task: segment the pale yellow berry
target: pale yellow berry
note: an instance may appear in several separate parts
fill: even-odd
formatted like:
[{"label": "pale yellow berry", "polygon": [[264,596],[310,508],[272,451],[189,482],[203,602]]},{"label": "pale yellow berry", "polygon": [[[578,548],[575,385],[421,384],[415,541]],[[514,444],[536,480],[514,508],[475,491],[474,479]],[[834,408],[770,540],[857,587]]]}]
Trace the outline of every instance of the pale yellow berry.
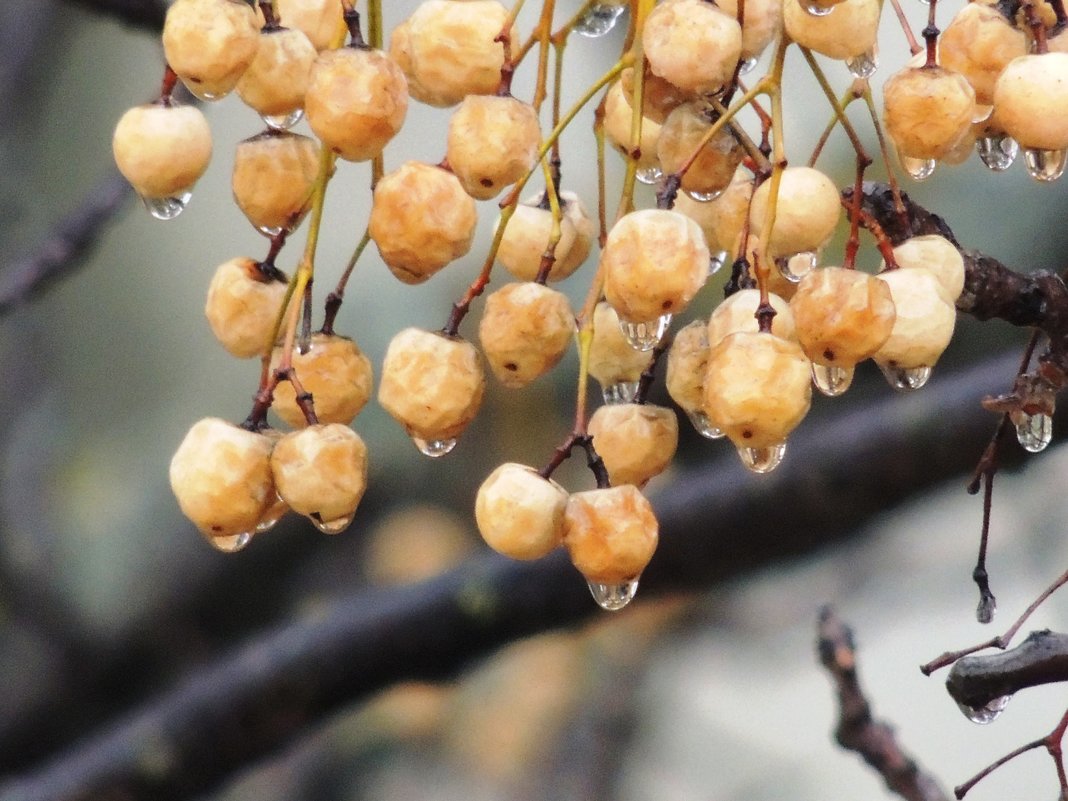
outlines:
[{"label": "pale yellow berry", "polygon": [[655,320],[662,315],[682,312],[704,284],[708,276],[710,255],[700,228],[693,220],[677,212],[658,209],[646,209],[626,214],[611,229],[601,256],[605,296],[622,320],[637,323]]},{"label": "pale yellow berry", "polygon": [[[744,7],[744,23],[742,27],[742,48],[740,57],[744,60],[759,57],[770,43],[776,39],[782,29],[783,7],[783,0],[746,0]],[[717,4],[725,14],[737,19],[738,0],[718,0]],[[785,2],[797,2],[797,0],[785,0]],[[833,0],[834,3],[842,0]]]},{"label": "pale yellow berry", "polygon": [[304,106],[309,124],[317,136],[341,158],[352,161],[364,161],[380,155],[384,147],[400,130],[405,119],[408,105],[407,81],[397,64],[380,50],[346,47],[320,53],[312,68]]},{"label": "pale yellow berry", "polygon": [[667,366],[665,380],[665,388],[672,399],[687,413],[701,412],[703,408],[703,387],[709,349],[706,323],[702,320],[695,320],[680,329],[675,335],[667,354]]},{"label": "pale yellow berry", "polygon": [[742,33],[737,21],[714,4],[699,0],[665,0],[654,8],[645,22],[642,39],[646,57],[653,72],[683,90],[697,94],[717,91],[731,80],[740,57],[742,46]]},{"label": "pale yellow berry", "polygon": [[684,214],[697,222],[704,234],[711,253],[728,252],[728,263],[738,256],[742,230],[748,214],[754,184],[752,176],[744,166],[738,166],[729,184],[716,199],[706,202],[695,201],[684,193],[678,194],[673,210]]},{"label": "pale yellow berry", "polygon": [[1062,150],[1068,148],[1068,53],[1049,53],[1021,56],[1008,64],[997,81],[994,92],[994,114],[1004,130],[1024,148],[1043,150]]},{"label": "pale yellow berry", "polygon": [[485,379],[479,354],[473,345],[461,339],[414,328],[407,328],[395,335],[391,341],[384,360],[378,398],[383,408],[406,428],[409,435],[428,441],[448,440],[458,437],[475,416],[481,403],[485,385]]},{"label": "pale yellow berry", "polygon": [[[965,278],[965,271],[963,255],[954,244],[940,235],[927,235],[909,238],[893,249],[894,258],[900,268],[926,268],[937,278],[948,301],[952,303],[956,301],[963,289]],[[880,269],[885,269],[884,263]]]},{"label": "pale yellow berry", "polygon": [[[713,120],[708,107],[698,103],[685,103],[673,110],[662,125],[657,142],[657,156],[662,170],[666,173],[675,173],[688,162],[703,140]],[[690,165],[680,182],[683,190],[708,195],[720,192],[730,184],[744,155],[744,150],[727,125],[700,148],[699,154]]]},{"label": "pale yellow berry", "polygon": [[476,199],[488,199],[496,196],[504,188],[527,174],[535,166],[540,140],[540,130],[537,115],[533,107],[510,96],[484,95],[467,95],[451,116],[448,127],[446,157],[449,165],[467,192]]},{"label": "pale yellow berry", "polygon": [[[809,167],[787,167],[782,173],[771,237],[767,247],[767,255],[772,258],[784,257],[797,253],[819,251],[832,236],[842,213],[838,188],[824,173]],[[754,235],[761,236],[770,196],[772,182],[768,179],[754,191],[750,213],[750,226]],[[832,15],[839,13],[840,7]]]},{"label": "pale yellow berry", "polygon": [[760,449],[782,443],[807,414],[811,401],[810,363],[798,344],[769,334],[744,331],[729,335],[710,349],[704,385],[705,393],[704,411],[712,425],[724,432],[738,448]]},{"label": "pale yellow berry", "polygon": [[[303,390],[312,395],[315,414],[321,424],[336,423],[348,425],[364,407],[373,390],[373,368],[369,359],[351,339],[333,334],[316,333],[312,335],[306,350],[295,349],[292,355],[292,364]],[[284,380],[275,388],[273,409],[290,427],[301,428],[307,425],[306,418],[297,403],[293,384]],[[272,366],[278,368],[282,354],[282,346],[275,348],[272,358]]]},{"label": "pale yellow berry", "polygon": [[304,32],[318,52],[338,45],[343,41],[346,31],[341,0],[275,0],[279,20],[284,26],[298,29]]},{"label": "pale yellow berry", "polygon": [[539,558],[548,554],[562,542],[564,530],[564,512],[569,495],[558,483],[543,477],[531,467],[513,463],[505,463],[496,468],[479,487],[475,504],[475,517],[480,534],[489,546],[498,552],[513,559],[527,560]]},{"label": "pale yellow berry", "polygon": [[[511,275],[520,280],[533,281],[538,276],[543,256],[548,248],[552,227],[552,213],[542,193],[518,204],[503,233],[497,255],[499,261]],[[594,233],[594,225],[576,193],[565,191],[560,193],[560,238],[553,252],[554,260],[547,279],[553,282],[563,280],[575,272],[588,257]]]},{"label": "pale yellow berry", "polygon": [[466,193],[454,174],[437,166],[410,161],[380,179],[376,187],[368,227],[369,234],[376,244],[383,260],[398,279],[409,284],[422,283],[452,261],[467,253],[471,246],[477,221],[477,212],[474,200]]},{"label": "pale yellow berry", "polygon": [[[606,95],[605,104],[604,131],[607,141],[611,144],[625,157],[629,157],[631,153],[631,136],[633,117],[631,104],[623,89],[622,82],[617,80],[610,88]],[[657,141],[661,126],[649,117],[643,117],[638,147],[637,169],[643,170],[658,167],[657,150]]]},{"label": "pale yellow berry", "polygon": [[[642,96],[643,100],[643,115],[660,126],[672,110],[681,104],[691,99],[692,95],[653,73],[647,66],[645,71]],[[634,69],[629,67],[620,74],[620,84],[628,104],[633,108],[634,86]]]},{"label": "pale yellow berry", "polygon": [[632,484],[640,487],[653,477],[663,472],[673,459],[678,443],[678,422],[674,411],[664,407],[646,404],[624,403],[600,406],[589,419],[588,432],[592,436],[594,448],[604,463],[613,486]]},{"label": "pale yellow berry", "polygon": [[817,16],[808,12],[798,0],[786,0],[783,4],[784,26],[790,38],[803,46],[834,59],[847,60],[872,51],[876,43],[881,4],[878,0],[846,0],[835,5],[832,12],[823,16]]},{"label": "pale yellow berry", "polygon": [[308,517],[331,533],[337,533],[348,525],[366,489],[367,479],[367,448],[358,434],[343,424],[314,425],[282,436],[275,446],[269,463],[278,493],[293,511]]},{"label": "pale yellow berry", "polygon": [[305,94],[317,52],[306,35],[301,30],[286,28],[269,28],[260,33],[261,40],[256,55],[237,83],[236,88],[238,94],[247,105],[262,115],[269,116],[281,116],[303,107]]},{"label": "pale yellow berry", "polygon": [[[743,289],[734,293],[722,301],[713,311],[709,318],[706,329],[708,346],[713,347],[728,335],[741,331],[756,332],[760,329],[755,315],[760,303],[759,291],[755,289]],[[777,294],[769,293],[769,302],[776,313],[772,320],[772,332],[775,336],[792,341],[797,341],[797,336],[794,316],[789,303]]]},{"label": "pale yellow berry", "polygon": [[264,231],[293,230],[298,226],[310,207],[312,193],[318,173],[319,147],[315,140],[305,136],[282,131],[268,131],[239,143],[235,154],[232,178],[232,190],[238,206],[255,227]]},{"label": "pale yellow berry", "polygon": [[572,562],[588,581],[606,584],[617,584],[636,580],[652,558],[658,541],[658,524],[651,505],[634,485],[592,490],[571,494],[566,507],[564,542]]},{"label": "pale yellow berry", "polygon": [[507,387],[515,388],[523,386],[549,371],[562,359],[570,345],[575,331],[575,322],[567,297],[560,292],[532,282],[507,284],[488,296],[479,327],[479,338],[483,351],[494,375]]},{"label": "pale yellow berry", "polygon": [[618,384],[637,382],[651,360],[651,353],[637,350],[629,345],[620,328],[619,319],[615,310],[607,302],[601,302],[596,306],[594,314],[594,330],[589,359],[589,372],[605,389]]},{"label": "pale yellow berry", "polygon": [[1027,42],[1025,34],[1016,28],[993,6],[978,2],[965,3],[939,37],[939,63],[945,68],[963,74],[974,90],[977,103],[988,105],[993,103],[995,82],[1010,61],[1027,53]]},{"label": "pale yellow berry", "polygon": [[898,369],[909,369],[934,366],[952,338],[956,317],[955,308],[948,301],[935,274],[923,268],[910,268],[885,272],[876,277],[889,286],[896,309],[896,317],[891,335],[873,357],[876,362]]},{"label": "pale yellow berry", "polygon": [[118,169],[140,195],[147,198],[165,198],[181,194],[191,188],[207,168],[212,152],[211,131],[202,112],[193,106],[151,104],[131,108],[120,118],[113,136],[113,153]]},{"label": "pale yellow berry", "polygon": [[[812,269],[812,253],[800,253],[785,259],[785,273],[779,263],[767,258],[762,248],[759,237],[750,234],[746,242],[747,275],[756,283],[756,266],[758,257],[767,268],[767,280],[769,293],[776,295],[788,302],[797,291],[796,277]],[[787,273],[795,277],[795,281],[786,277]],[[818,260],[819,250],[815,254]]]},{"label": "pale yellow berry", "polygon": [[217,268],[209,285],[205,307],[205,314],[215,336],[229,353],[239,358],[250,358],[268,353],[272,346],[271,338],[285,298],[287,283],[285,275],[276,270],[265,272],[259,263],[250,258],[240,257],[225,262]]},{"label": "pale yellow berry", "polygon": [[194,94],[204,99],[215,99],[230,92],[253,59],[259,46],[259,28],[255,14],[250,5],[242,0],[175,0],[167,12],[162,35],[164,51],[168,64]]},{"label": "pale yellow berry", "polygon": [[916,159],[943,159],[970,130],[975,111],[975,94],[967,81],[961,74],[939,67],[925,67],[907,68],[897,72],[886,81],[883,88],[883,117],[887,132],[901,155]]}]

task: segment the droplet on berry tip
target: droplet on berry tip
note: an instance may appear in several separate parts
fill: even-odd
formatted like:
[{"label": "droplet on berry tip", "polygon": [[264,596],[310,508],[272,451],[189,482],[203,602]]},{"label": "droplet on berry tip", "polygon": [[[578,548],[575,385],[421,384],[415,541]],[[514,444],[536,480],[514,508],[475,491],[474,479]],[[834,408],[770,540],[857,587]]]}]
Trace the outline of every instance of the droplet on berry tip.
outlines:
[{"label": "droplet on berry tip", "polygon": [[824,365],[813,362],[811,367],[813,383],[822,394],[831,397],[841,396],[851,385],[854,374],[854,368],[835,365]]},{"label": "droplet on berry tip", "polygon": [[899,159],[902,167],[907,174],[915,181],[924,181],[932,175],[937,165],[937,161],[933,159],[916,159],[899,154]]},{"label": "droplet on berry tip", "polygon": [[618,20],[627,8],[627,4],[605,3],[595,3],[586,12],[573,28],[574,32],[584,37],[593,39],[605,36],[614,28]]},{"label": "droplet on berry tip", "polygon": [[303,110],[298,108],[286,114],[274,115],[260,115],[266,125],[273,130],[288,130],[298,123],[304,116]]},{"label": "droplet on berry tip", "polygon": [[906,392],[917,390],[925,386],[930,377],[932,369],[929,365],[911,368],[902,368],[883,363],[877,363],[891,387],[899,391]]},{"label": "droplet on berry tip", "polygon": [[1024,156],[1027,169],[1030,176],[1039,182],[1053,182],[1062,176],[1068,163],[1068,150],[1048,150],[1024,148]]},{"label": "droplet on berry tip", "polygon": [[785,441],[761,448],[750,448],[742,447],[738,448],[739,457],[746,469],[758,474],[765,474],[770,472],[780,465],[785,454],[786,442]]},{"label": "droplet on berry tip", "polygon": [[444,456],[451,452],[455,447],[457,443],[457,438],[435,439],[427,440],[413,436],[412,440],[416,447],[422,454],[431,458],[439,458]]},{"label": "droplet on berry tip", "polygon": [[655,320],[637,323],[620,320],[620,328],[628,344],[637,351],[650,351],[660,342],[670,325],[672,318],[672,314],[664,314]]},{"label": "droplet on berry tip", "polygon": [[151,216],[158,220],[169,221],[178,217],[185,210],[192,194],[189,190],[173,197],[157,198],[142,197],[143,204]]},{"label": "droplet on berry tip", "polygon": [[1001,134],[981,137],[976,140],[976,149],[980,158],[986,167],[992,171],[999,172],[1006,170],[1013,164],[1019,152],[1019,145],[1013,138],[1007,135]]},{"label": "droplet on berry tip", "polygon": [[588,587],[594,599],[601,608],[607,611],[618,611],[624,608],[634,599],[639,583],[638,578],[631,581],[617,584],[606,584],[588,581]]},{"label": "droplet on berry tip", "polygon": [[687,411],[687,415],[694,427],[700,435],[708,439],[720,439],[724,437],[725,433],[714,425],[703,411],[699,410]]},{"label": "droplet on berry tip", "polygon": [[1053,434],[1051,417],[1045,413],[1029,414],[1021,412],[1013,417],[1016,427],[1017,438],[1021,446],[1030,453],[1037,453],[1043,451],[1051,442]]}]

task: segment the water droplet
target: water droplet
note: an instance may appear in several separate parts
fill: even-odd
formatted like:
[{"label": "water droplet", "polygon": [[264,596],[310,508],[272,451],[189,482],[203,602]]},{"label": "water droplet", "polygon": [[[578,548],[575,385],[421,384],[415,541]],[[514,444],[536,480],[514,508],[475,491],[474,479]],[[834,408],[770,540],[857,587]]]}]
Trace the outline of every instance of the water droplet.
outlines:
[{"label": "water droplet", "polygon": [[634,599],[638,586],[638,578],[631,581],[617,584],[606,584],[588,581],[588,587],[594,599],[601,608],[610,611],[618,611],[624,608]]},{"label": "water droplet", "polygon": [[775,258],[775,265],[784,278],[792,283],[799,283],[803,277],[815,269],[820,255],[815,252],[802,252],[790,256]]},{"label": "water droplet", "polygon": [[721,196],[723,192],[723,189],[705,193],[687,190],[684,190],[685,194],[695,201],[701,203],[714,201]]},{"label": "water droplet", "polygon": [[871,77],[875,72],[878,66],[878,55],[874,48],[870,50],[855,56],[846,61],[846,66],[855,79],[865,79]]},{"label": "water droplet", "polygon": [[932,175],[937,165],[937,161],[933,159],[917,159],[899,154],[899,160],[904,171],[915,181],[924,181]]},{"label": "water droplet", "polygon": [[659,343],[670,325],[672,318],[672,314],[665,314],[652,321],[634,323],[623,320],[619,321],[620,328],[628,344],[637,351],[650,351]]},{"label": "water droplet", "polygon": [[1012,138],[1006,134],[981,137],[976,140],[976,149],[985,166],[994,172],[1000,172],[1008,169],[1014,163],[1019,151],[1019,144]]},{"label": "water droplet", "polygon": [[752,472],[760,474],[769,473],[780,465],[785,454],[786,441],[761,448],[750,448],[742,447],[738,448],[739,455],[744,466]]},{"label": "water droplet", "polygon": [[304,114],[303,109],[298,108],[286,114],[276,115],[260,115],[266,125],[273,130],[287,130],[297,124],[303,118]]},{"label": "water droplet", "polygon": [[609,405],[620,404],[633,402],[638,390],[639,382],[635,381],[631,382],[624,381],[602,387],[602,393],[605,405]]},{"label": "water droplet", "polygon": [[457,438],[425,440],[421,438],[413,436],[412,440],[421,453],[432,458],[438,458],[446,455],[454,449],[457,443]]},{"label": "water droplet", "polygon": [[252,532],[242,532],[233,536],[211,537],[208,538],[211,545],[221,552],[228,553],[233,553],[239,551],[249,544],[252,538]]},{"label": "water droplet", "polygon": [[323,521],[317,516],[313,516],[309,518],[318,530],[325,534],[334,535],[340,533],[349,527],[353,520],[353,515],[349,515],[329,521]]},{"label": "water droplet", "polygon": [[984,594],[980,599],[976,611],[976,619],[981,624],[988,624],[993,621],[996,609],[996,600],[994,596],[990,594]]},{"label": "water droplet", "polygon": [[1051,417],[1045,413],[1029,414],[1022,412],[1012,415],[1016,426],[1017,439],[1022,447],[1029,452],[1036,453],[1043,451],[1051,442],[1053,434]]},{"label": "water droplet", "polygon": [[288,512],[289,507],[280,497],[276,496],[276,500],[267,510],[256,527],[255,533],[262,533],[268,531],[275,526],[280,519]]},{"label": "water droplet", "polygon": [[719,439],[725,436],[724,432],[715,426],[704,412],[700,410],[687,411],[687,415],[696,430],[704,437],[710,439]]},{"label": "water droplet", "polygon": [[853,367],[844,367],[833,365],[823,365],[812,361],[811,371],[814,384],[821,393],[830,397],[836,397],[842,395],[851,385],[855,372]]},{"label": "water droplet", "polygon": [[729,253],[725,250],[721,250],[711,254],[709,268],[709,274],[710,276],[715,274],[725,266],[729,258]]},{"label": "water droplet", "polygon": [[167,221],[177,218],[185,209],[191,197],[191,191],[187,191],[178,195],[164,198],[154,198],[142,197],[143,204],[153,218],[160,220]]},{"label": "water droplet", "polygon": [[832,13],[835,7],[834,5],[823,6],[816,3],[809,3],[804,0],[799,0],[805,12],[814,17],[823,17]]},{"label": "water droplet", "polygon": [[627,8],[626,4],[599,3],[592,6],[574,26],[574,32],[588,38],[599,38],[609,33],[615,26],[618,20]]},{"label": "water droplet", "polygon": [[187,82],[186,87],[188,91],[200,100],[206,102],[211,102],[219,100],[225,97],[230,91],[220,92],[209,92]]},{"label": "water droplet", "polygon": [[756,66],[758,62],[758,56],[751,56],[741,60],[739,66],[739,74],[744,75],[752,71]]},{"label": "water droplet", "polygon": [[993,110],[993,106],[978,103],[974,106],[972,120],[973,124],[977,124],[985,121],[991,117]]},{"label": "water droplet", "polygon": [[283,229],[282,226],[258,226],[257,230],[267,237],[272,238],[281,233]]},{"label": "water droplet", "polygon": [[647,185],[655,185],[659,181],[663,174],[662,170],[658,164],[654,164],[646,167],[639,167],[636,172],[636,179],[640,182]]},{"label": "water droplet", "polygon": [[1068,150],[1045,150],[1024,148],[1024,156],[1027,169],[1033,179],[1043,182],[1053,182],[1062,176],[1068,163]]},{"label": "water droplet", "polygon": [[962,712],[971,722],[983,725],[991,723],[999,717],[1011,699],[1011,694],[992,699],[985,705],[981,707],[972,707],[958,701],[958,706]]},{"label": "water droplet", "polygon": [[929,365],[911,368],[902,368],[889,364],[877,363],[888,382],[894,389],[904,392],[917,390],[925,386],[930,377],[932,369]]}]

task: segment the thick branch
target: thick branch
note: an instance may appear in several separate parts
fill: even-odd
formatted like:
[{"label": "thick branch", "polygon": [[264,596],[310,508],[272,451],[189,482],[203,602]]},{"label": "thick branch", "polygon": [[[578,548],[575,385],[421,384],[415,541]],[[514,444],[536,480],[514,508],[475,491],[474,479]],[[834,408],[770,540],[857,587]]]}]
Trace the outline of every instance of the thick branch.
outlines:
[{"label": "thick branch", "polygon": [[996,699],[1011,695],[1024,688],[1068,680],[1068,635],[1044,630],[1033,632],[1018,646],[1003,652],[963,657],[955,663],[946,681],[947,692],[961,705],[973,709],[982,709]]}]

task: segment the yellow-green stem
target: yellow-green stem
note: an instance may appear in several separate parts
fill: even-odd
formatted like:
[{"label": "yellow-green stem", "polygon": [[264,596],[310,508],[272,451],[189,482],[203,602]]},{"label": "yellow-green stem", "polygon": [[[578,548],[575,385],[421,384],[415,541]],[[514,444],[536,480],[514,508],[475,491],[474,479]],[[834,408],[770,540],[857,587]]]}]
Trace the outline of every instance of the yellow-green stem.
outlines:
[{"label": "yellow-green stem", "polygon": [[760,241],[755,253],[753,268],[759,291],[761,307],[769,307],[768,285],[770,273],[770,266],[766,255],[770,245],[776,215],[778,196],[782,173],[786,166],[785,146],[783,141],[782,108],[782,77],[786,50],[790,42],[787,36],[781,35],[771,69],[759,85],[767,86],[771,107],[772,129],[772,170],[765,214],[760,234]]},{"label": "yellow-green stem", "polygon": [[823,71],[808,48],[799,46],[802,53],[810,69],[813,73],[838,119],[843,127],[853,147],[858,159],[870,163],[871,159],[866,152],[853,126],[846,115],[844,105],[838,101]]}]

